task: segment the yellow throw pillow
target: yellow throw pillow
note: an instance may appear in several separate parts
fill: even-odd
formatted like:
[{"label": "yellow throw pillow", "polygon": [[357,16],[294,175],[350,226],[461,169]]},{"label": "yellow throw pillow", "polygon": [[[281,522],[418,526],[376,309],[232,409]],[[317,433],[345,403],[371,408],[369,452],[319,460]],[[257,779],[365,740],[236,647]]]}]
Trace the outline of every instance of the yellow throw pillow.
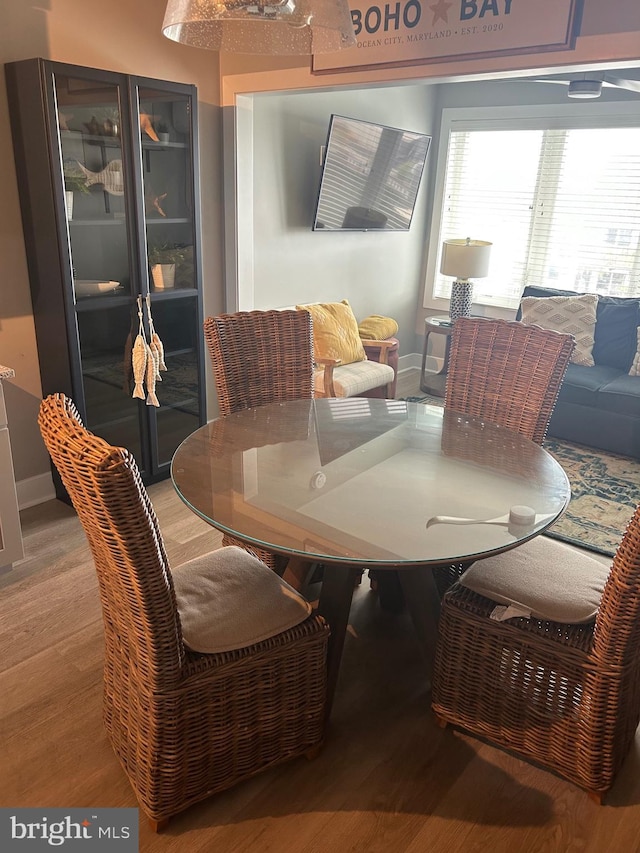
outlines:
[{"label": "yellow throw pillow", "polygon": [[316,303],[295,306],[299,310],[306,310],[311,314],[313,322],[313,334],[314,354],[315,360],[326,359],[338,359],[341,364],[346,364],[366,360],[366,354],[358,330],[358,325],[348,300],[345,299],[338,303]]},{"label": "yellow throw pillow", "polygon": [[379,315],[370,315],[358,324],[359,335],[362,339],[373,340],[384,340],[395,335],[398,330],[398,323],[392,318]]}]

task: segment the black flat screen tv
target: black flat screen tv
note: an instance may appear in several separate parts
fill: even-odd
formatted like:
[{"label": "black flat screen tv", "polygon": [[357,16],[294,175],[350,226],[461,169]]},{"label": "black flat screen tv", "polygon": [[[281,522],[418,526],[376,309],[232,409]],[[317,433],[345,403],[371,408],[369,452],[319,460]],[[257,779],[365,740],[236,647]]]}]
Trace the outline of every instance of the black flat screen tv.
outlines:
[{"label": "black flat screen tv", "polygon": [[371,230],[394,231],[407,231],[410,227],[419,186],[432,138],[424,134],[332,114],[330,123],[313,226],[313,231],[367,231]]}]

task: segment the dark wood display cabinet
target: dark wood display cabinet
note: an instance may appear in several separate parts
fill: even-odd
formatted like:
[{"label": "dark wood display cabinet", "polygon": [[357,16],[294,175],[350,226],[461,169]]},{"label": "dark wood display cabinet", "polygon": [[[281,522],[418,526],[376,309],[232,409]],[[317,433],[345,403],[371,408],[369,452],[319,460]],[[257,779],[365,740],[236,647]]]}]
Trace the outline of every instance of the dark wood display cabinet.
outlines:
[{"label": "dark wood display cabinet", "polygon": [[[203,323],[200,270],[196,92],[195,87],[36,59],[5,64],[13,138],[36,331],[43,393],[63,392],[73,398],[86,426],[109,442],[132,450],[147,484],[168,476],[171,457],[179,443],[205,421]],[[150,319],[164,347],[166,368],[155,388],[159,406],[148,405],[146,399],[133,398],[132,349],[139,332],[140,310],[146,341],[151,337]],[[57,496],[67,498],[56,475]]]}]

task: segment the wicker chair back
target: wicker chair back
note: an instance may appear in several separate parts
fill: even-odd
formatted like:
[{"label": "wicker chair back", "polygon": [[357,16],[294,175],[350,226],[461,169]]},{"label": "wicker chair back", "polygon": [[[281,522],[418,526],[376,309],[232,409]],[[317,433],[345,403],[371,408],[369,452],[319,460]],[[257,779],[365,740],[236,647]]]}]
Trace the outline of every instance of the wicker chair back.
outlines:
[{"label": "wicker chair back", "polygon": [[452,335],[445,396],[445,407],[504,426],[542,444],[575,343],[573,336],[514,321],[496,320],[477,318],[461,318],[455,322]]},{"label": "wicker chair back", "polygon": [[313,353],[312,320],[309,312],[292,310],[240,312],[209,317],[204,322],[205,339],[210,356],[221,415],[227,415],[238,410],[257,407],[274,402],[313,397]]}]

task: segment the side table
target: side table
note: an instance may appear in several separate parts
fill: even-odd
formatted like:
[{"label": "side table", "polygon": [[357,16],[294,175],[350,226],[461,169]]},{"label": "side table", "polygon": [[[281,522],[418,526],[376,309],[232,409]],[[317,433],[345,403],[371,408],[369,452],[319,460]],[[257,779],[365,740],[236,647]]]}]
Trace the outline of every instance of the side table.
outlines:
[{"label": "side table", "polygon": [[[425,332],[420,381],[420,388],[422,392],[441,397],[445,397],[446,376],[448,364],[451,336],[453,329],[453,323],[447,317],[426,317],[425,322]],[[425,370],[428,348],[428,342],[431,334],[445,335],[445,353],[442,368],[437,372]]]}]

